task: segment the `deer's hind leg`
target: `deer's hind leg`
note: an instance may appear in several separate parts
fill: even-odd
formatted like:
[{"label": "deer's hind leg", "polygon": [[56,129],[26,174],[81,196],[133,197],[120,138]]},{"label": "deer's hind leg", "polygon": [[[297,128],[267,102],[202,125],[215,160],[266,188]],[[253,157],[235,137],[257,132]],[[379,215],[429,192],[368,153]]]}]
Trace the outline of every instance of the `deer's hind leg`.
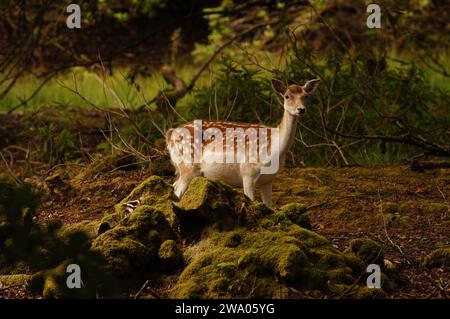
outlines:
[{"label": "deer's hind leg", "polygon": [[181,198],[187,189],[192,179],[201,175],[200,167],[198,165],[194,164],[180,164],[177,168],[177,170],[179,175],[173,186],[175,195],[179,198]]},{"label": "deer's hind leg", "polygon": [[248,196],[252,201],[255,199],[255,195],[256,179],[255,180],[254,176],[248,175],[247,176],[243,176],[243,188],[244,194]]},{"label": "deer's hind leg", "polygon": [[261,198],[264,204],[268,207],[272,207],[272,182],[271,182],[261,185],[260,186]]}]

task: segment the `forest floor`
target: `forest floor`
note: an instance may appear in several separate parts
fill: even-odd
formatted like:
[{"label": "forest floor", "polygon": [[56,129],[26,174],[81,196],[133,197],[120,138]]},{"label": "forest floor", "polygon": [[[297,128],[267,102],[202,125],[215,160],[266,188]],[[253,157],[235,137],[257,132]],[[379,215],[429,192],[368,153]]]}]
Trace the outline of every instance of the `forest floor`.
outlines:
[{"label": "forest floor", "polygon": [[[448,298],[450,293],[448,268],[429,269],[422,266],[423,259],[433,249],[450,245],[450,169],[436,169],[413,173],[408,166],[371,166],[367,167],[324,168],[287,168],[276,180],[273,191],[274,204],[276,208],[288,203],[299,203],[309,208],[312,230],[326,237],[341,251],[348,247],[350,240],[363,237],[372,239],[382,244],[385,249],[385,263],[403,279],[405,284],[387,295],[391,298]],[[98,162],[87,164],[61,163],[52,167],[46,166],[30,171],[22,161],[12,161],[5,155],[0,163],[0,172],[5,172],[45,189],[47,194],[43,198],[36,215],[36,221],[42,225],[57,219],[66,225],[86,220],[99,220],[107,213],[113,211],[116,204],[129,194],[131,190],[145,178],[158,173],[144,167],[111,167],[99,169]],[[20,288],[0,291],[0,297],[13,297],[24,298],[28,296],[25,290]],[[172,183],[175,177],[170,174],[160,174],[167,182]],[[17,149],[30,146],[30,138],[21,145],[14,145]],[[98,144],[98,137],[92,138]]]}]

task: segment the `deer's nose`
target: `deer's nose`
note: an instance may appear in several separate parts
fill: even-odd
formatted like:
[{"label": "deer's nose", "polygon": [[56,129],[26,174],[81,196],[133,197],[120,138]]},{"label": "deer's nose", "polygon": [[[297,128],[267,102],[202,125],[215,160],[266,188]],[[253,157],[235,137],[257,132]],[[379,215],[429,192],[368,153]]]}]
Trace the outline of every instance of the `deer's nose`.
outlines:
[{"label": "deer's nose", "polygon": [[299,107],[301,108],[297,108],[297,109],[300,115],[301,114],[305,114],[306,113],[306,109],[303,107]]}]

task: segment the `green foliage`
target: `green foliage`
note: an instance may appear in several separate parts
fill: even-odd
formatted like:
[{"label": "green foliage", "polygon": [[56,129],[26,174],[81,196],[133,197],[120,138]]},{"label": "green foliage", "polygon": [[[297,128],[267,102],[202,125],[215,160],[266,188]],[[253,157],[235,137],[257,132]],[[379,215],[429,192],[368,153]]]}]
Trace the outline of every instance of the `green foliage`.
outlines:
[{"label": "green foliage", "polygon": [[59,162],[68,160],[73,157],[75,151],[77,151],[77,140],[76,135],[72,132],[64,128],[60,130],[57,129],[54,124],[51,123],[47,126],[35,127],[36,133],[40,138],[41,142],[40,147],[43,155],[46,161],[51,165],[53,165]]},{"label": "green foliage", "polygon": [[0,175],[0,268],[0,272],[10,264],[14,264],[22,260],[30,261],[31,245],[38,234],[33,227],[32,217],[35,212],[39,199],[39,194],[33,191],[31,187],[27,185],[16,186],[9,181],[4,177]]},{"label": "green foliage", "polygon": [[211,85],[204,86],[197,90],[194,96],[194,100],[188,105],[193,117],[207,119],[222,119],[234,121],[248,121],[257,119],[257,121],[265,122],[271,118],[271,113],[277,111],[270,104],[273,95],[270,82],[263,80],[261,72],[252,68],[240,67],[239,64],[229,59],[225,59],[221,61],[216,81]]},{"label": "green foliage", "polygon": [[[214,7],[207,7],[202,10],[208,22],[209,28],[208,43],[196,43],[192,54],[196,62],[203,61],[213,54],[215,50],[225,43],[229,39],[239,34],[243,30],[232,23],[236,13],[240,11],[238,8],[243,5],[237,1],[229,0],[222,0],[220,6]],[[261,6],[257,4],[254,8],[248,7],[255,12],[251,12],[247,15],[255,18],[251,22],[254,24],[268,24],[262,30],[259,37],[251,38],[241,38],[238,45],[227,48],[222,52],[224,56],[241,62],[245,60],[246,56],[258,53],[264,50],[266,44],[274,39],[276,34],[268,22],[270,21],[269,16],[274,9],[270,3],[265,3],[261,0]],[[277,2],[278,13],[283,16],[283,3]],[[244,25],[247,17],[243,17]],[[246,26],[244,30],[250,28],[250,26]]]}]

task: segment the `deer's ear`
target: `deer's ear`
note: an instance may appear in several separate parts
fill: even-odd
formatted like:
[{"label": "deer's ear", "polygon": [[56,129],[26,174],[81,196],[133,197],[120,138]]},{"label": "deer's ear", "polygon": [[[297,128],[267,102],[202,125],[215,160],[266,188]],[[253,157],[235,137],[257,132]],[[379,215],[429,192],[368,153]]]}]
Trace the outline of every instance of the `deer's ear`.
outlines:
[{"label": "deer's ear", "polygon": [[320,82],[320,79],[314,79],[305,83],[305,85],[303,87],[304,91],[308,94],[311,94],[318,86]]},{"label": "deer's ear", "polygon": [[272,86],[276,92],[281,93],[279,94],[284,94],[286,90],[286,88],[284,84],[280,81],[276,79],[272,79],[271,82],[272,82]]}]

